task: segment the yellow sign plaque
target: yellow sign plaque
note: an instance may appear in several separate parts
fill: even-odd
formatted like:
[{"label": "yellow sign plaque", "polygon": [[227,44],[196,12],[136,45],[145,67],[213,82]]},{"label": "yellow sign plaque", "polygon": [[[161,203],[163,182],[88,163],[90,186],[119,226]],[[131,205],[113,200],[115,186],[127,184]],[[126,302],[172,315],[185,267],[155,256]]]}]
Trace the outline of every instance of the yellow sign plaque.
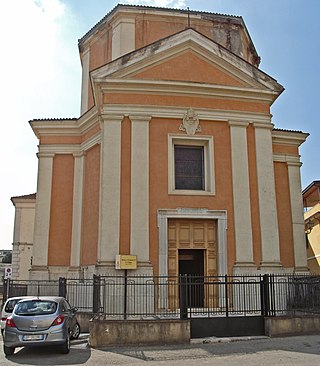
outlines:
[{"label": "yellow sign plaque", "polygon": [[116,255],[115,268],[116,269],[136,269],[137,267],[137,256],[135,255]]}]

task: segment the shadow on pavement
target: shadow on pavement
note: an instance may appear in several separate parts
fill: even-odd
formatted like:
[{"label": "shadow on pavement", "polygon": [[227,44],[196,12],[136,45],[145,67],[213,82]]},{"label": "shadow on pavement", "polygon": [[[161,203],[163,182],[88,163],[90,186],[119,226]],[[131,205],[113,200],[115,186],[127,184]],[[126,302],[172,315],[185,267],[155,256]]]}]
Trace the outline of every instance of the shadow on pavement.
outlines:
[{"label": "shadow on pavement", "polygon": [[61,354],[59,347],[39,347],[21,348],[17,348],[13,356],[9,356],[6,358],[12,362],[12,364],[35,365],[46,365],[50,366],[82,364],[85,364],[91,356],[91,350],[88,344],[86,339],[84,340],[71,341],[71,349],[69,354]]},{"label": "shadow on pavement", "polygon": [[270,351],[280,351],[295,352],[309,354],[320,355],[320,335],[314,335],[312,336],[286,337],[282,338],[269,338],[245,341],[198,344],[177,345],[151,346],[121,347],[110,347],[99,350],[146,361],[161,361],[177,359],[206,358],[212,356],[237,355],[263,352]]}]

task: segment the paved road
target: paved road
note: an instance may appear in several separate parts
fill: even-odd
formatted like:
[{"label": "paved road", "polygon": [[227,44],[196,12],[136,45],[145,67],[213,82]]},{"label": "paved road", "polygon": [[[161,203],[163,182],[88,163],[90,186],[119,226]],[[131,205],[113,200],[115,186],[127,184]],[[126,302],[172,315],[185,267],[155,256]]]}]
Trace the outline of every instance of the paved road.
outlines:
[{"label": "paved road", "polygon": [[[89,348],[85,339],[73,342],[70,354],[66,355],[60,355],[58,350],[41,348],[33,349],[17,349],[15,355],[6,358],[0,350],[0,366],[53,365],[86,365],[90,366],[107,365],[117,365],[140,366],[150,364],[147,366],[190,366],[199,365],[204,366],[208,365],[213,366],[258,366],[290,366],[320,366],[320,335],[270,339],[266,338],[251,340],[201,344],[193,344],[181,346],[129,347],[106,348],[98,350]],[[2,349],[2,339],[0,345]]]}]

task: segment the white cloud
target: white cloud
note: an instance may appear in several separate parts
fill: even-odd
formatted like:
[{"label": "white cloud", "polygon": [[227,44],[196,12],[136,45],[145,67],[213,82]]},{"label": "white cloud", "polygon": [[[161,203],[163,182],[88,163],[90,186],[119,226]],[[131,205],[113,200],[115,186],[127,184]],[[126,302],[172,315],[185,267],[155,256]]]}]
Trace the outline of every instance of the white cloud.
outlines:
[{"label": "white cloud", "polygon": [[72,37],[73,20],[65,6],[60,0],[12,0],[0,2],[0,33],[2,37],[2,54],[0,61],[2,94],[1,99],[1,124],[0,163],[1,179],[0,202],[0,249],[10,248],[13,234],[14,209],[9,197],[36,192],[37,166],[36,152],[38,143],[27,121],[34,118],[69,117],[79,116],[80,64],[76,42]]},{"label": "white cloud", "polygon": [[132,5],[145,5],[159,7],[178,8],[186,8],[186,1],[184,0],[136,0],[138,1],[132,0],[125,0],[124,3]]}]

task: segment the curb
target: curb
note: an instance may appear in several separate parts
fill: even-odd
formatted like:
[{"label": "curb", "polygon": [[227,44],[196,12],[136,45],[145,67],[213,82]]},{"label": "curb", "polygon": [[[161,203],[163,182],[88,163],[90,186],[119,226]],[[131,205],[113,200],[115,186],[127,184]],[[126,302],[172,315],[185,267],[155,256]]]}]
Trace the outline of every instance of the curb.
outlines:
[{"label": "curb", "polygon": [[267,336],[244,336],[240,337],[215,337],[199,338],[195,338],[190,340],[190,344],[202,344],[221,343],[226,343],[242,341],[258,340],[269,339],[269,337]]}]

